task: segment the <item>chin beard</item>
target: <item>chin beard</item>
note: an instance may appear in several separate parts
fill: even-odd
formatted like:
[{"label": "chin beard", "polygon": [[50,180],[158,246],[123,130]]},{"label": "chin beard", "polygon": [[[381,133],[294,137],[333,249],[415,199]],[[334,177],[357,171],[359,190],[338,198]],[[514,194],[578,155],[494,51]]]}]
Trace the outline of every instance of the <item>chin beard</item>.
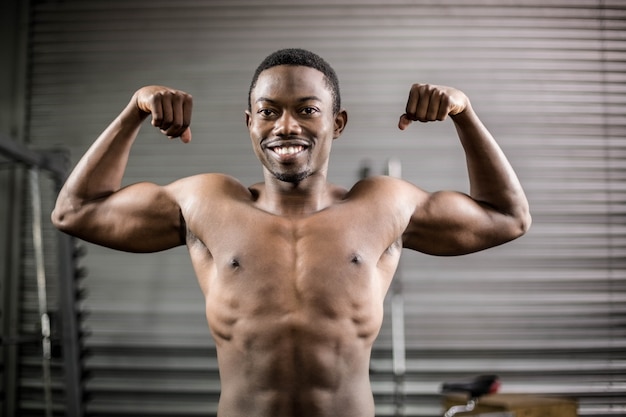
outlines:
[{"label": "chin beard", "polygon": [[273,172],[274,177],[280,181],[294,184],[298,184],[309,176],[311,172],[307,171],[297,173],[287,173]]}]

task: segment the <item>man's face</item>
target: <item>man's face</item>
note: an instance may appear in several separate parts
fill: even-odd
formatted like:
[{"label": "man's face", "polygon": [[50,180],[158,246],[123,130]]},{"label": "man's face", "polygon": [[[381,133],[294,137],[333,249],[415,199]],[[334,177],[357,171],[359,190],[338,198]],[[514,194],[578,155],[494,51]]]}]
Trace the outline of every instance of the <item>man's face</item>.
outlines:
[{"label": "man's face", "polygon": [[309,67],[280,65],[266,70],[259,75],[256,85],[251,93],[251,110],[246,112],[246,119],[254,150],[265,170],[281,181],[297,183],[314,174],[326,175],[332,140],[340,135],[346,122],[345,112],[333,114],[333,97],[322,72]]}]

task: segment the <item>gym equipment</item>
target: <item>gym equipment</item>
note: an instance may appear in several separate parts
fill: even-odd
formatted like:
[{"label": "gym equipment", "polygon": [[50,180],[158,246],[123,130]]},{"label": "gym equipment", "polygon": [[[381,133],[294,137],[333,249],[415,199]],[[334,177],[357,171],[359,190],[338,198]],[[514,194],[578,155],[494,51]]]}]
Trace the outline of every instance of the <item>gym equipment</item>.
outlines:
[{"label": "gym equipment", "polygon": [[[28,168],[28,186],[30,193],[32,216],[32,233],[33,253],[37,286],[37,295],[41,332],[42,368],[45,417],[53,416],[53,399],[51,363],[54,342],[58,342],[62,359],[64,396],[64,415],[68,417],[80,417],[84,416],[83,393],[84,376],[82,362],[83,352],[80,327],[81,310],[77,304],[81,293],[77,287],[77,279],[82,277],[82,269],[77,267],[77,254],[74,238],[60,232],[55,232],[56,242],[54,253],[48,254],[56,260],[58,277],[57,290],[58,304],[57,311],[59,340],[54,341],[51,322],[51,315],[48,304],[47,283],[44,256],[41,191],[41,173],[51,176],[56,192],[60,189],[67,174],[69,158],[68,152],[55,149],[51,150],[34,151],[22,144],[0,135],[0,153],[12,163],[16,163]],[[0,338],[0,343],[6,346],[31,343],[35,341],[33,335],[11,334],[2,334]],[[12,412],[17,415],[17,402],[15,398],[5,398]],[[15,395],[18,380],[8,381],[13,387],[6,387],[6,392]]]}]

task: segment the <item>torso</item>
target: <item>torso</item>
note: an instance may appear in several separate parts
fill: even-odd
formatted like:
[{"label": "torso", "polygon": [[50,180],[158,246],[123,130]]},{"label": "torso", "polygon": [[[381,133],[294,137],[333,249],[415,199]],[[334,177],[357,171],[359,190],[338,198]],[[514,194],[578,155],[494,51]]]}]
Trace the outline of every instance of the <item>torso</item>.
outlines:
[{"label": "torso", "polygon": [[190,203],[182,213],[187,220],[189,250],[200,284],[205,294],[207,319],[217,347],[222,389],[218,413],[224,416],[290,416],[374,416],[374,408],[369,379],[369,363],[371,348],[382,324],[384,298],[398,263],[401,250],[400,239],[402,221],[389,223],[383,220],[389,205],[349,193],[328,208],[307,216],[281,217],[259,209],[251,193],[241,190],[239,199],[226,194],[205,205]]}]

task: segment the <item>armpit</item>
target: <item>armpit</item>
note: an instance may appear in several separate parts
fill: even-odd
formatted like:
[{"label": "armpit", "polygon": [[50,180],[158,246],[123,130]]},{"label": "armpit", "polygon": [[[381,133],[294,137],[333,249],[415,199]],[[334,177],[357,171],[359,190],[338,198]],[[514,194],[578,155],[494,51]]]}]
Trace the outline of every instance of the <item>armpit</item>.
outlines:
[{"label": "armpit", "polygon": [[400,238],[395,241],[385,250],[384,254],[387,255],[391,255],[402,248],[402,239]]}]

